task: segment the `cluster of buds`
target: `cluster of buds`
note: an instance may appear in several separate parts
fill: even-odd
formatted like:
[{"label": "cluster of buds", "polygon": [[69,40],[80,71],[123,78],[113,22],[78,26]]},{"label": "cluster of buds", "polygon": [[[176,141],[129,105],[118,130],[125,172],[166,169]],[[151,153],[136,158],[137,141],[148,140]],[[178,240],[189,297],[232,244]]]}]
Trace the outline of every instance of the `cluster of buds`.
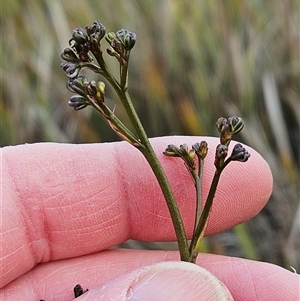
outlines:
[{"label": "cluster of buds", "polygon": [[105,37],[107,41],[110,45],[111,46],[107,48],[107,53],[112,56],[113,56],[123,65],[127,65],[128,61],[128,57],[130,50],[134,47],[136,40],[136,34],[130,31],[123,29],[121,29],[115,33],[113,32],[108,33]]},{"label": "cluster of buds", "polygon": [[75,28],[72,32],[72,37],[69,41],[70,48],[66,48],[61,55],[61,58],[67,62],[61,64],[62,67],[66,74],[68,78],[72,79],[78,76],[81,68],[85,66],[87,62],[92,62],[93,58],[92,59],[91,53],[95,55],[97,52],[101,52],[101,46],[100,41],[105,35],[105,27],[101,23],[95,22],[90,25],[86,27],[86,31],[82,28]]},{"label": "cluster of buds", "polygon": [[90,51],[93,53],[101,51],[101,46],[100,41],[105,35],[106,30],[103,24],[99,23],[95,21],[92,24],[85,27],[85,31],[83,28],[75,28],[72,33],[72,37],[69,41],[69,44],[74,51],[75,51],[78,56],[79,60],[83,62],[87,62],[93,60],[89,53]]},{"label": "cluster of buds", "polygon": [[208,151],[208,146],[206,141],[201,141],[200,143],[196,143],[191,147],[193,148],[189,149],[187,144],[183,144],[178,147],[177,146],[172,144],[167,147],[163,154],[167,156],[174,157],[178,157],[182,159],[190,172],[192,172],[196,170],[196,166],[195,162],[196,156],[199,160],[203,160],[206,156]]},{"label": "cluster of buds", "polygon": [[[216,126],[219,132],[220,136],[220,144],[217,146],[215,156],[215,166],[218,171],[220,171],[231,161],[235,161],[246,162],[250,156],[249,152],[240,144],[236,144],[234,148],[230,157],[226,160],[228,153],[228,148],[231,141],[234,135],[238,133],[243,129],[244,125],[242,118],[236,116],[227,118],[220,117],[216,123]],[[178,147],[174,145],[169,145],[164,152],[165,156],[180,157],[184,161],[189,170],[195,170],[195,159],[197,155],[198,160],[202,160],[206,157],[208,150],[208,146],[206,141],[202,141],[199,143],[195,143],[190,150],[187,145],[183,144]]]},{"label": "cluster of buds", "polygon": [[236,144],[233,149],[231,156],[225,161],[228,154],[228,147],[232,139],[233,135],[237,134],[243,129],[244,125],[242,118],[236,116],[227,118],[220,117],[216,123],[216,126],[220,134],[220,144],[216,147],[215,161],[214,163],[217,171],[222,171],[227,164],[231,161],[235,161],[246,162],[250,156],[250,153],[240,144]]},{"label": "cluster of buds", "polygon": [[[216,172],[220,173],[230,161],[235,161],[246,162],[250,156],[250,153],[239,143],[235,145],[231,154],[227,159],[228,153],[228,148],[231,141],[234,135],[238,133],[243,129],[244,125],[242,118],[235,116],[227,118],[220,117],[216,123],[216,126],[219,132],[220,136],[220,144],[216,148],[215,156],[215,160],[214,164],[216,168]],[[168,156],[177,157],[181,158],[184,162],[192,176],[195,178],[195,172],[196,168],[195,159],[197,157],[199,162],[203,161],[206,156],[208,151],[208,147],[207,142],[203,141],[199,143],[195,143],[190,150],[187,145],[183,144],[178,147],[174,145],[169,145],[164,152],[164,155]]]},{"label": "cluster of buds", "polygon": [[100,81],[96,82],[95,80],[90,81],[84,76],[80,76],[74,79],[70,79],[67,83],[68,90],[76,94],[71,97],[68,104],[76,110],[82,109],[89,105],[94,104],[100,107],[104,102],[105,84]]},{"label": "cluster of buds", "polygon": [[220,134],[220,141],[222,145],[229,145],[229,144],[232,139],[233,135],[238,133],[243,129],[244,125],[242,118],[235,116],[227,118],[229,119],[222,117],[220,117],[216,123],[216,126]]},{"label": "cluster of buds", "polygon": [[[208,146],[206,141],[202,141],[193,145],[190,150],[186,144],[183,144],[178,147],[172,144],[168,146],[164,152],[164,155],[174,157],[178,157],[182,159],[189,172],[193,178],[196,190],[196,210],[194,228],[193,234],[189,249],[191,262],[195,262],[198,252],[199,254],[200,242],[204,235],[213,201],[221,173],[229,162],[234,161],[238,161],[243,162],[247,161],[250,155],[240,143],[236,144],[233,149],[231,156],[227,158],[229,145],[234,135],[240,132],[244,126],[243,120],[239,117],[234,116],[227,119],[222,117],[218,119],[216,125],[220,135],[220,144],[217,146],[215,154],[215,161],[214,163],[216,168],[206,201],[203,207],[202,198],[202,177],[204,160],[208,152]],[[196,169],[196,157],[198,160],[198,172]]]},{"label": "cluster of buds", "polygon": [[[187,144],[183,144],[178,147],[172,144],[165,149],[164,155],[182,159],[194,181],[196,192],[196,210],[193,235],[189,246],[178,207],[171,188],[165,174],[136,113],[128,92],[128,64],[131,50],[136,42],[136,33],[123,29],[106,34],[106,28],[100,23],[94,22],[84,28],[77,28],[73,30],[71,39],[69,41],[69,47],[64,50],[61,56],[64,61],[61,65],[68,79],[67,86],[68,90],[75,94],[70,99],[68,104],[76,110],[83,109],[89,105],[96,109],[101,115],[105,117],[110,127],[124,140],[130,143],[141,151],[149,163],[158,179],[167,203],[173,221],[182,260],[195,262],[198,253],[201,240],[204,235],[213,201],[221,173],[229,162],[234,161],[246,162],[250,155],[240,143],[236,144],[229,158],[227,158],[229,145],[234,135],[240,132],[244,126],[243,120],[239,117],[219,118],[216,125],[220,135],[220,143],[216,148],[214,164],[216,168],[206,201],[202,204],[202,182],[204,162],[208,152],[208,146],[206,141],[196,142],[190,149]],[[78,75],[84,67],[104,77],[116,92],[124,106],[126,112],[135,129],[135,134],[115,115],[115,109],[111,110],[104,102],[105,85],[102,81],[89,80],[84,76]],[[108,68],[104,60],[101,41],[104,37],[108,43],[107,54],[117,59],[120,65],[119,79],[115,78]],[[79,285],[74,288],[75,298],[81,295],[85,292]]]},{"label": "cluster of buds", "polygon": [[[127,66],[130,50],[134,47],[136,40],[136,35],[128,30],[122,29],[115,33],[111,32],[107,34],[104,25],[95,21],[90,25],[86,26],[85,29],[81,28],[75,28],[72,32],[72,36],[69,42],[70,47],[65,49],[60,56],[65,62],[60,65],[68,78],[67,87],[70,91],[77,94],[71,97],[68,104],[76,110],[82,109],[89,105],[93,105],[101,113],[103,113],[104,99],[104,93],[105,85],[103,82],[89,81],[86,77],[78,75],[82,68],[86,68],[102,75],[111,82],[114,81],[106,69],[104,61],[102,56],[101,41],[104,37],[109,44],[107,51],[109,55],[115,56],[122,66]],[[121,87],[124,82],[120,82]],[[95,58],[98,63],[96,65]],[[126,81],[126,73],[124,77]]]}]

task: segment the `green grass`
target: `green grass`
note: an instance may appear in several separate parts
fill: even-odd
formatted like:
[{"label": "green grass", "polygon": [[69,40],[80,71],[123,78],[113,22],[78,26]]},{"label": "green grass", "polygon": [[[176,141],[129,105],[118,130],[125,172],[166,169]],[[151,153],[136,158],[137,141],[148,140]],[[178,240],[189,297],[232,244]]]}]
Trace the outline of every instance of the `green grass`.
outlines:
[{"label": "green grass", "polygon": [[[246,224],[248,231],[229,232],[237,241],[240,256],[258,258],[285,266],[291,265],[300,270],[299,229],[295,213],[299,202],[299,125],[300,121],[299,94],[300,73],[299,68],[299,0],[249,1],[211,1],[197,0],[186,2],[178,0],[135,0],[121,1],[115,0],[87,1],[71,0],[57,1],[11,0],[2,2],[1,20],[2,32],[1,63],[1,146],[29,142],[49,141],[81,143],[86,142],[112,141],[117,139],[102,119],[89,109],[74,113],[67,104],[70,94],[65,88],[66,79],[60,67],[60,53],[68,44],[72,28],[85,26],[95,20],[102,22],[111,32],[124,27],[137,33],[138,39],[132,54],[130,69],[130,91],[149,136],[176,134],[199,135],[216,135],[214,124],[219,116],[239,115],[246,121],[246,127],[239,139],[259,151],[270,164],[274,177],[274,193],[266,208],[256,217]],[[114,94],[108,88],[107,101],[114,105],[117,101]],[[117,104],[116,111],[121,120],[125,118],[123,109]],[[222,237],[218,236],[206,244],[206,249]],[[221,247],[223,253],[231,253]],[[112,65],[116,72],[118,66]]]}]

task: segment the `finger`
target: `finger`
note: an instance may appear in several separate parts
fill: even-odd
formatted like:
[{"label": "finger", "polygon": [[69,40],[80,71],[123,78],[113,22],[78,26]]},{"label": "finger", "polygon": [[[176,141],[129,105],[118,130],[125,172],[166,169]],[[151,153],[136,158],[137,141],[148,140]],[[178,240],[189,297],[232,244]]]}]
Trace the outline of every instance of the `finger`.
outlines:
[{"label": "finger", "polygon": [[[3,172],[3,199],[2,204],[3,220],[2,239],[5,243],[2,250],[2,285],[32,268],[36,263],[86,254],[101,250],[120,243],[130,238],[148,241],[175,240],[175,234],[168,210],[157,182],[144,158],[137,150],[125,142],[108,144],[78,145],[54,144],[48,143],[4,148],[2,152]],[[231,162],[223,173],[215,199],[207,231],[209,235],[227,229],[255,215],[267,201],[272,189],[272,177],[267,164],[259,154],[250,149],[251,157],[247,163]],[[183,163],[177,158],[164,157],[162,153],[168,143],[180,144],[185,143],[190,145],[204,138],[194,137],[165,137],[151,140],[171,182],[188,235],[192,233],[195,209],[195,193],[193,183]],[[214,171],[214,149],[218,143],[218,139],[206,137],[209,147],[209,153],[205,161],[203,180],[203,199],[206,198]]]},{"label": "finger", "polygon": [[[75,285],[80,284],[84,290],[88,289],[90,293],[86,295],[87,300],[93,300],[92,296],[98,292],[107,296],[115,296],[119,293],[117,300],[125,299],[126,295],[137,281],[147,266],[160,262],[179,260],[178,252],[152,251],[110,250],[77,258],[61,260],[39,265],[29,272],[11,283],[1,290],[0,299],[5,300],[51,300],[70,300],[74,297],[72,289]],[[227,286],[235,301],[261,300],[268,301],[280,301],[284,300],[299,301],[299,275],[288,271],[280,267],[270,264],[237,258],[207,254],[200,254],[197,264],[209,271]],[[164,278],[172,277],[173,283],[164,282],[168,291],[175,291],[179,287],[181,282],[185,283],[186,278],[178,275],[176,270],[173,274]],[[155,290],[149,278],[149,286],[144,288]],[[196,285],[193,289],[198,293]],[[114,284],[114,289],[108,290]],[[139,284],[148,285],[140,282]],[[193,282],[187,277],[191,283]]]},{"label": "finger", "polygon": [[213,301],[217,300],[222,301],[233,301],[231,294],[224,284],[208,271],[194,264],[180,261],[170,261],[168,262],[163,262],[135,270],[110,281],[100,288],[95,289],[88,292],[82,298],[82,300],[126,300],[142,300],[159,300],[161,301],[168,300],[178,301],[185,300],[194,301],[192,300]]}]

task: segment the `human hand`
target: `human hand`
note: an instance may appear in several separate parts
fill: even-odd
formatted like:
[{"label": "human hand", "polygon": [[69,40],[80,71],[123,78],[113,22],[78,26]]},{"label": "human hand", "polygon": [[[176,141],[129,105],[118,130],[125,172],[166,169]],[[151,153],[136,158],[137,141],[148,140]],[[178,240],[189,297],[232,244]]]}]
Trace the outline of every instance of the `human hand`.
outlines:
[{"label": "human hand", "polygon": [[[1,239],[1,300],[69,300],[73,298],[72,288],[78,283],[90,290],[79,300],[125,300],[127,291],[131,288],[132,298],[139,294],[139,300],[148,300],[144,296],[164,290],[168,293],[168,300],[175,300],[182,294],[186,300],[199,300],[202,293],[195,288],[197,277],[184,276],[171,262],[163,274],[164,267],[154,275],[144,274],[146,281],[133,281],[141,276],[146,266],[160,262],[179,260],[179,252],[163,251],[107,249],[123,242],[130,238],[147,241],[166,241],[175,240],[175,235],[167,207],[155,178],[143,157],[136,149],[124,142],[104,144],[78,145],[45,143],[2,148],[2,195],[1,208],[2,216]],[[272,177],[267,164],[259,154],[247,147],[252,156],[246,163],[232,162],[223,172],[214,202],[206,234],[213,234],[232,227],[250,218],[259,212],[269,198],[272,188]],[[270,264],[236,258],[207,254],[199,254],[197,264],[207,269],[217,276],[230,290],[235,300],[299,300],[299,275]],[[151,139],[173,187],[188,235],[191,238],[194,220],[195,205],[193,184],[181,161],[163,156],[162,152],[168,144],[193,144],[200,137],[165,137]],[[214,171],[214,151],[219,139],[204,137],[210,147],[205,163],[203,182],[203,194],[205,199]],[[188,297],[191,292],[194,299]]]}]

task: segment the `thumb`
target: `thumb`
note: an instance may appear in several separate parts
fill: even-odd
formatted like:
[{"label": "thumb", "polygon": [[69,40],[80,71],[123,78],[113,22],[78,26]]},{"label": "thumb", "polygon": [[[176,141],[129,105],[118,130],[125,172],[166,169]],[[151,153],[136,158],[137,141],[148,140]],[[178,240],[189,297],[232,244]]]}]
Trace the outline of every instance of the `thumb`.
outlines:
[{"label": "thumb", "polygon": [[104,285],[100,288],[89,291],[81,296],[81,300],[144,300],[142,301],[158,300],[162,301],[167,300],[179,301],[180,300],[200,300],[207,301],[211,300],[218,301],[226,300],[229,301],[233,299],[230,293],[224,284],[219,281],[215,276],[205,269],[194,264],[178,261],[174,262],[163,262],[141,268],[120,276]]}]

